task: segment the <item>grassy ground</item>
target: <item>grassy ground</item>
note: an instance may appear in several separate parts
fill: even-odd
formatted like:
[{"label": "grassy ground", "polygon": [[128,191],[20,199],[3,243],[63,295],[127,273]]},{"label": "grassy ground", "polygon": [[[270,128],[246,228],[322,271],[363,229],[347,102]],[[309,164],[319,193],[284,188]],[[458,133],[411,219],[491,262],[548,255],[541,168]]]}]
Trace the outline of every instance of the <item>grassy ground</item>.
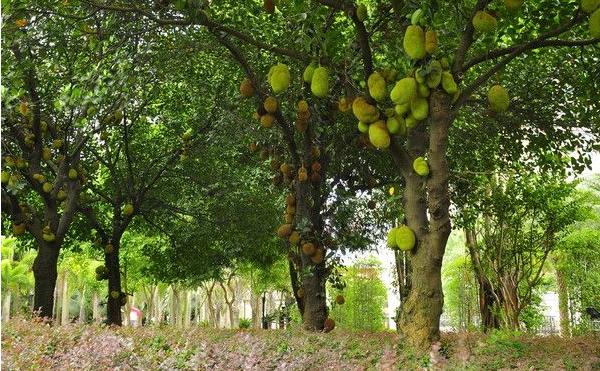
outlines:
[{"label": "grassy ground", "polygon": [[41,369],[83,369],[104,370],[120,369],[163,370],[181,369],[204,370],[313,370],[317,369],[338,370],[408,370],[428,368],[454,370],[503,370],[507,369],[530,370],[600,370],[600,338],[592,336],[567,339],[498,333],[487,336],[479,334],[445,334],[429,356],[418,357],[403,345],[396,333],[361,333],[336,330],[328,334],[307,333],[299,329],[277,330],[219,330],[195,327],[187,329],[169,327],[121,328],[113,329],[92,325],[50,326],[23,320],[15,320],[2,327],[2,370]]}]

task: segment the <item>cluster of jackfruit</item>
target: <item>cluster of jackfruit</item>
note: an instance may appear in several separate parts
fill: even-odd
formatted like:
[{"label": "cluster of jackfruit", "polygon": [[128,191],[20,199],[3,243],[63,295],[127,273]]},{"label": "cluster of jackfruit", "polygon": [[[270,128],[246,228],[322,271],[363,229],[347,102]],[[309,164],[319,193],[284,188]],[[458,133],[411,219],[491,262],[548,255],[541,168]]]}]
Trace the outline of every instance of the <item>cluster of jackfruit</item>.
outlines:
[{"label": "cluster of jackfruit", "polygon": [[108,270],[105,265],[100,265],[95,269],[96,279],[98,281],[104,280],[108,279]]},{"label": "cluster of jackfruit", "polygon": [[588,23],[590,34],[592,38],[600,38],[600,0],[581,0],[581,9],[586,13],[591,14],[589,18]]},{"label": "cluster of jackfruit", "polygon": [[416,243],[416,237],[413,231],[409,227],[405,225],[401,225],[401,226],[393,228],[388,232],[387,239],[387,246],[394,249],[399,249],[402,251],[409,251],[413,249]]},{"label": "cluster of jackfruit", "polygon": [[316,97],[323,98],[328,95],[330,86],[329,81],[329,72],[327,68],[323,66],[319,66],[317,67],[315,63],[310,63],[305,69],[303,73],[303,79],[305,83],[310,84],[311,91]]},{"label": "cluster of jackfruit", "polygon": [[53,231],[50,226],[51,225],[46,225],[42,230],[42,239],[47,242],[54,242],[56,238],[56,237]]},{"label": "cluster of jackfruit", "polygon": [[191,146],[191,140],[193,136],[193,129],[189,128],[181,135],[182,145],[179,158],[182,162],[188,159],[189,157],[189,153]]}]

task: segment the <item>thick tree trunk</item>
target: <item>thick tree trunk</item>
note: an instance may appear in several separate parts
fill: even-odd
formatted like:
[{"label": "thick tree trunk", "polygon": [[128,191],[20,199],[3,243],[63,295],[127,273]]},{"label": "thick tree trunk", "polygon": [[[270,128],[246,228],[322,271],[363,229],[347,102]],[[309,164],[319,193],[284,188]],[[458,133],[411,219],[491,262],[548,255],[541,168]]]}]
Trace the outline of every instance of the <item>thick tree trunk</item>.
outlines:
[{"label": "thick tree trunk", "polygon": [[34,296],[34,311],[39,313],[40,317],[51,319],[53,318],[54,298],[54,292],[58,275],[57,271],[57,267],[59,248],[50,243],[38,243],[38,252],[33,265],[33,270],[35,283]]},{"label": "thick tree trunk", "polygon": [[251,298],[252,322],[252,327],[256,329],[262,328],[261,327],[261,296],[257,294],[253,291],[251,291]]},{"label": "thick tree trunk", "polygon": [[560,268],[555,268],[556,272],[556,276],[558,296],[559,304],[560,326],[560,332],[563,337],[571,337],[570,325],[569,302],[567,281],[565,277],[564,273]]},{"label": "thick tree trunk", "polygon": [[521,308],[519,295],[518,292],[518,287],[511,276],[500,277],[500,280],[503,300],[504,318],[505,326],[513,330],[520,330],[520,320],[519,322]]},{"label": "thick tree trunk", "polygon": [[411,288],[410,276],[411,274],[410,258],[405,254],[407,253],[397,250],[394,251],[395,256],[396,270],[397,275],[400,305],[397,309],[396,314],[395,322],[398,324],[401,316],[402,306],[405,302],[410,292]]},{"label": "thick tree trunk", "polygon": [[190,325],[191,320],[192,304],[192,296],[193,292],[191,290],[187,290],[186,293],[185,307],[183,321],[183,327],[189,327]]},{"label": "thick tree trunk", "polygon": [[5,323],[10,319],[11,299],[12,294],[9,290],[4,298],[2,305],[2,322]]},{"label": "thick tree trunk", "polygon": [[112,253],[105,254],[105,265],[108,271],[108,289],[107,312],[107,323],[110,325],[114,325],[121,326],[122,324],[121,306],[122,302],[122,295],[121,278],[119,257],[120,241],[120,236],[116,236],[112,240],[113,249]]}]

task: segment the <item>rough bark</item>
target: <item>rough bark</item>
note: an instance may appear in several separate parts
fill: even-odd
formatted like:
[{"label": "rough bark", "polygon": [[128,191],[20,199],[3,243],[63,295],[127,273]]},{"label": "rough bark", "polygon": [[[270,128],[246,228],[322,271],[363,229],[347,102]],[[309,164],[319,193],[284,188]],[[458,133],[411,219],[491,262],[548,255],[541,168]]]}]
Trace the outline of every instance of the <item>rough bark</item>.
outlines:
[{"label": "rough bark", "polygon": [[33,270],[35,283],[34,294],[34,311],[39,311],[39,315],[43,318],[53,319],[54,297],[54,292],[58,275],[57,271],[57,267],[59,248],[49,243],[38,243],[38,252],[34,261]]},{"label": "rough bark", "polygon": [[81,295],[79,303],[79,312],[78,321],[81,325],[82,324],[86,322],[85,297],[85,288],[81,288]]},{"label": "rough bark", "polygon": [[70,296],[68,292],[68,275],[66,271],[63,275],[62,284],[62,290],[61,288],[62,293],[61,314],[61,324],[69,324],[70,306]]},{"label": "rough bark", "polygon": [[188,327],[190,326],[192,307],[192,296],[193,292],[191,290],[187,290],[186,293],[185,307],[183,321],[183,327]]},{"label": "rough bark", "polygon": [[99,322],[101,317],[100,312],[100,299],[97,293],[95,291],[92,298],[92,317],[94,322]]},{"label": "rough bark", "polygon": [[122,326],[121,303],[121,298],[122,292],[119,256],[120,244],[120,236],[112,240],[113,252],[109,254],[105,254],[105,265],[108,271],[108,289],[107,312],[107,323],[110,325]]},{"label": "rough bark", "polygon": [[[449,213],[448,175],[449,171],[446,155],[448,143],[448,130],[453,117],[448,96],[441,92],[433,92],[430,98],[429,136],[423,123],[414,128],[409,132],[407,140],[407,151],[403,153],[393,147],[392,154],[394,160],[405,180],[405,186],[403,202],[407,224],[415,233],[417,242],[415,248],[410,253],[411,274],[410,278],[411,290],[402,308],[399,324],[399,329],[413,347],[424,350],[440,338],[439,323],[443,305],[443,297],[441,277],[441,267],[446,244],[451,228]],[[424,179],[412,171],[412,162],[416,157],[424,155],[427,150],[430,170],[428,178]]]},{"label": "rough bark", "polygon": [[256,329],[262,328],[261,327],[261,296],[257,294],[253,291],[251,291],[251,298],[252,322],[252,327]]}]

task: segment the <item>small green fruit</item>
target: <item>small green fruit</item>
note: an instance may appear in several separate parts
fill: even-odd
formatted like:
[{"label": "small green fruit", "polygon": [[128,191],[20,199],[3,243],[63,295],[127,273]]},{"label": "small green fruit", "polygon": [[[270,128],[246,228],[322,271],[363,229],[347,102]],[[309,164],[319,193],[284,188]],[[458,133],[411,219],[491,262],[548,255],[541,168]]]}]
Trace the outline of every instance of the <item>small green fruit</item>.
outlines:
[{"label": "small green fruit", "polygon": [[71,168],[68,172],[68,178],[71,180],[76,180],[78,176],[78,173],[76,169]]},{"label": "small green fruit", "polygon": [[416,173],[421,176],[428,176],[429,174],[429,167],[427,161],[422,157],[417,157],[413,162],[413,168]]},{"label": "small green fruit", "polygon": [[328,94],[329,90],[329,73],[327,67],[317,67],[314,72],[311,81],[311,90],[314,95],[320,98],[324,98]]},{"label": "small green fruit", "polygon": [[416,238],[414,233],[407,225],[403,225],[397,228],[396,227],[394,233],[395,237],[395,241],[398,248],[403,251],[408,251],[414,248],[416,242]]},{"label": "small green fruit", "polygon": [[488,100],[491,110],[495,112],[500,113],[504,112],[508,109],[509,105],[509,97],[508,93],[505,88],[499,85],[494,85],[489,89],[488,94]]}]

